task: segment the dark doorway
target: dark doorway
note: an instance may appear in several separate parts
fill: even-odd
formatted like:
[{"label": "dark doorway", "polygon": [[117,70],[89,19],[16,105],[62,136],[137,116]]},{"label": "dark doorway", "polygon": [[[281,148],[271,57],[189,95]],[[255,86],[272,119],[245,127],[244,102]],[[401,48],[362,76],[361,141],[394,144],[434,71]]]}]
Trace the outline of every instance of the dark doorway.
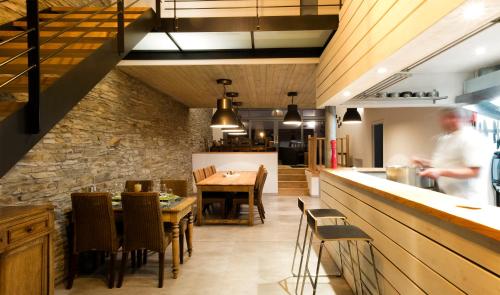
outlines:
[{"label": "dark doorway", "polygon": [[373,139],[374,163],[374,167],[383,167],[383,123],[373,124]]}]

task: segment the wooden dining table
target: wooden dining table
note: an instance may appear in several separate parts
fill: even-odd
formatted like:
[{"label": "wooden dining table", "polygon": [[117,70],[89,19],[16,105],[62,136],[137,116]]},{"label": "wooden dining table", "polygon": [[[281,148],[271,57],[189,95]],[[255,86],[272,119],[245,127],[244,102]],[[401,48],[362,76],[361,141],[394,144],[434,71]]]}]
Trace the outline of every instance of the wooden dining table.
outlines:
[{"label": "wooden dining table", "polygon": [[[197,201],[197,225],[201,226],[203,224],[244,224],[253,225],[254,217],[254,192],[257,172],[249,171],[240,171],[228,176],[227,172],[218,172],[197,183],[197,192],[198,196]],[[249,205],[248,220],[240,219],[203,219],[203,192],[244,192],[248,193],[248,203]]]},{"label": "wooden dining table", "polygon": [[[180,257],[180,245],[179,236],[180,222],[184,217],[188,217],[188,233],[187,237],[188,251],[189,258],[192,254],[193,250],[193,207],[196,201],[196,197],[186,197],[173,202],[171,206],[162,206],[161,210],[162,212],[162,222],[172,223],[172,261],[173,259],[172,268],[173,278],[176,279],[179,273]],[[115,213],[120,214],[122,210],[121,207],[115,207],[114,205],[113,209]]]}]

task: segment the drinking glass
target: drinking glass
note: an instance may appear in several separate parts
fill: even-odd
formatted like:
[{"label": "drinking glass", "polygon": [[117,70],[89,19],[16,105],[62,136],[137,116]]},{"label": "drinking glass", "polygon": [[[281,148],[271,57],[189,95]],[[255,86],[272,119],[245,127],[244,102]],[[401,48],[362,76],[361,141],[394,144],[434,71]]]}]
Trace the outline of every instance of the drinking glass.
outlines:
[{"label": "drinking glass", "polygon": [[167,188],[167,195],[173,195],[173,190],[171,188]]}]

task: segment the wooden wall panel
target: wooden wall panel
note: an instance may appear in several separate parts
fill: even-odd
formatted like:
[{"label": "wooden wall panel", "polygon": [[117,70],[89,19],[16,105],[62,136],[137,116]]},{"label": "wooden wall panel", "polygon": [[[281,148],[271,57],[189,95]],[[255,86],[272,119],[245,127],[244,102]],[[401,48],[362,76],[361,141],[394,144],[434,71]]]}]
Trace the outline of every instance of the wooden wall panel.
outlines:
[{"label": "wooden wall panel", "polygon": [[317,73],[317,105],[321,105],[344,89],[352,82],[374,66],[395,52],[447,14],[464,2],[464,0],[437,1],[423,0],[357,0],[348,2],[341,8],[339,29],[328,45],[321,57]]},{"label": "wooden wall panel", "polygon": [[[500,288],[498,274],[479,265],[482,261],[474,261],[470,257],[465,257],[451,249],[441,244],[441,240],[437,240],[422,233],[428,232],[433,218],[419,222],[420,216],[414,214],[410,211],[391,205],[390,202],[365,191],[355,189],[322,174],[321,181],[321,197],[327,206],[338,209],[346,215],[350,223],[360,227],[374,238],[376,267],[380,275],[379,282],[392,287],[394,292],[405,294],[499,294]],[[492,259],[490,266],[498,265],[498,252],[484,247],[476,241],[468,241],[469,251],[475,251],[477,256],[484,255],[483,259]],[[360,245],[360,259],[363,276],[372,282],[367,286],[373,286],[374,278],[371,268],[371,260],[367,246]],[[442,223],[433,225],[432,234],[440,236],[444,232],[443,239],[448,239],[455,245],[460,241],[457,233],[449,231]],[[337,244],[331,244],[327,249],[339,264]]]}]

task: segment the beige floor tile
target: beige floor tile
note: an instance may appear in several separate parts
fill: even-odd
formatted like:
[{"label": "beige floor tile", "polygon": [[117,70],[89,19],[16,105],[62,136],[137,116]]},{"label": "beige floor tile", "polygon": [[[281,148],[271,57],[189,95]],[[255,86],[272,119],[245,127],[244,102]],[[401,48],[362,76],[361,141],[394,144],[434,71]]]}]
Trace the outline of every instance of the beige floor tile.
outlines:
[{"label": "beige floor tile", "polygon": [[[178,279],[171,279],[171,256],[167,255],[164,288],[157,288],[157,255],[150,254],[148,264],[135,272],[126,274],[123,287],[119,289],[107,289],[102,274],[97,274],[92,276],[76,277],[72,290],[67,290],[61,285],[56,287],[56,295],[75,294],[107,295],[112,294],[153,295],[157,294],[196,295],[279,295],[295,294],[296,279],[291,277],[290,270],[300,213],[297,207],[297,198],[267,195],[264,199],[267,217],[263,225],[256,215],[256,225],[252,227],[243,226],[213,225],[194,228],[194,249],[193,256],[185,261]],[[317,295],[347,295],[352,293],[345,281],[341,278],[333,277],[329,278],[321,278]],[[325,254],[320,272],[336,273],[336,268],[327,255]],[[319,199],[305,197],[306,202],[312,206],[319,207]],[[304,294],[312,294],[312,288],[306,284]],[[309,266],[313,269],[316,259],[314,252]],[[166,251],[170,255],[170,248]]]}]

